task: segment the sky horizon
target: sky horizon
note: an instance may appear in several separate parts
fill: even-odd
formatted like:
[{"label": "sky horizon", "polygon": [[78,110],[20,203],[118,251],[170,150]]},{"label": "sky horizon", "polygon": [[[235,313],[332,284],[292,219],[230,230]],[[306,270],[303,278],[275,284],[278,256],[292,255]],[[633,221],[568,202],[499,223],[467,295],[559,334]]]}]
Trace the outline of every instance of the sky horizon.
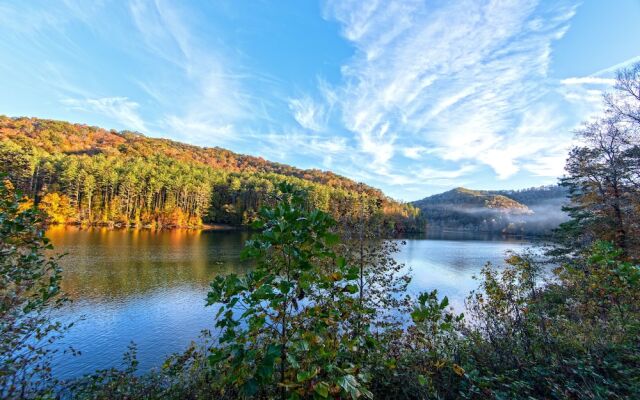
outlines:
[{"label": "sky horizon", "polygon": [[4,89],[0,101],[0,114],[58,119],[120,130],[135,130],[152,137],[162,137],[206,147],[221,147],[298,167],[328,170],[381,189],[395,199],[411,201],[460,186],[476,189],[515,189],[557,183],[576,127],[602,110],[601,94],[611,88],[616,69],[640,62],[640,0],[532,1],[354,1],[187,1],[142,0],[85,2],[78,0],[42,1],[0,3],[0,84]]}]

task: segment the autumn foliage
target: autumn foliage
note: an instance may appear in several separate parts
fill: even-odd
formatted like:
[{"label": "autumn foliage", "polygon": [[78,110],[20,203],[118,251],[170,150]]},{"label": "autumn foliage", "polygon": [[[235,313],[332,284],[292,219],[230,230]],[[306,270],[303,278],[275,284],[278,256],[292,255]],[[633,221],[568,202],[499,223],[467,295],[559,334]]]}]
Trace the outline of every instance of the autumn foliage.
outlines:
[{"label": "autumn foliage", "polygon": [[48,215],[50,222],[155,227],[196,227],[206,223],[218,223],[238,226],[251,224],[261,206],[271,205],[279,194],[278,186],[284,182],[309,192],[308,200],[314,207],[330,213],[337,218],[346,215],[362,195],[375,201],[384,223],[398,230],[421,230],[424,226],[417,209],[410,205],[397,202],[383,195],[381,191],[329,172],[317,170],[303,170],[255,157],[237,154],[221,148],[202,148],[164,139],[149,138],[137,133],[111,131],[89,126],[42,119],[0,117],[0,172],[5,172],[21,190],[33,198]]}]

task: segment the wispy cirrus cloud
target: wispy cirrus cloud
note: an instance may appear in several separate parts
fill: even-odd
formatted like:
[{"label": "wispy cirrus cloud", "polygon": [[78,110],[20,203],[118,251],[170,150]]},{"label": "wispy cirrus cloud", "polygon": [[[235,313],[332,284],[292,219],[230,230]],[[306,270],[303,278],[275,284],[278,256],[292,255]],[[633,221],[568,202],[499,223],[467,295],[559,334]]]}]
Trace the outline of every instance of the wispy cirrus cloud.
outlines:
[{"label": "wispy cirrus cloud", "polygon": [[605,76],[611,76],[620,69],[628,67],[633,64],[640,61],[640,56],[637,56],[595,72],[586,76],[581,76],[571,77],[560,80],[560,86],[558,90],[567,102],[571,103],[580,110],[580,114],[583,120],[588,120],[597,116],[602,109],[602,100],[603,94],[614,86],[616,79],[612,77],[602,77]]},{"label": "wispy cirrus cloud", "polygon": [[574,77],[562,79],[560,83],[564,85],[582,85],[586,84],[601,85],[612,85],[615,83],[615,79],[611,78],[603,78],[592,76],[588,76],[584,77]]},{"label": "wispy cirrus cloud", "polygon": [[457,168],[445,170],[446,169],[436,169],[428,167],[420,169],[415,173],[415,177],[431,183],[439,183],[436,181],[441,181],[452,182],[457,179],[465,176],[472,172],[477,170],[477,167],[474,165],[463,165]]},{"label": "wispy cirrus cloud", "polygon": [[81,99],[67,98],[62,100],[62,103],[73,109],[85,112],[95,113],[112,119],[116,121],[122,126],[127,129],[134,130],[145,133],[148,129],[143,119],[138,113],[139,104],[124,97],[107,97],[105,98],[91,98]]},{"label": "wispy cirrus cloud", "polygon": [[[351,150],[346,138],[335,135],[328,135],[313,133],[311,134],[294,129],[284,133],[280,132],[273,132],[266,134],[263,132],[253,134],[252,138],[263,143],[261,153],[264,156],[277,160],[285,161],[293,154],[300,156],[315,157],[319,157],[324,168],[328,169],[332,169],[337,172],[347,173],[351,170],[338,170],[345,164],[334,165],[335,158],[341,158]],[[309,165],[304,165],[304,167],[312,167]]]},{"label": "wispy cirrus cloud", "polygon": [[426,147],[422,146],[414,146],[410,147],[404,147],[402,150],[403,155],[407,158],[409,158],[415,160],[420,160],[423,156],[428,150]]},{"label": "wispy cirrus cloud", "polygon": [[[541,107],[542,98],[553,89],[547,81],[552,43],[564,35],[576,6],[569,1],[550,4],[527,1],[470,1],[438,3],[438,8],[421,1],[385,2],[329,1],[325,8],[326,17],[337,20],[342,25],[342,34],[357,48],[356,55],[342,68],[344,80],[339,96],[344,126],[353,133],[361,152],[372,157],[383,174],[398,168],[393,164],[397,146],[409,139],[414,145],[401,149],[404,157],[427,162],[435,158],[445,161],[478,163],[490,166],[499,178],[508,178],[529,165],[528,159],[555,153],[558,141],[549,139],[552,134],[556,136],[562,122],[556,118],[543,126],[531,123],[554,113],[550,106]],[[464,168],[461,173],[472,171]]]},{"label": "wispy cirrus cloud", "polygon": [[[202,27],[206,22],[193,6],[164,0],[131,0],[123,2],[99,1],[89,3],[78,0],[64,0],[60,2],[43,2],[20,5],[0,4],[0,21],[3,27],[0,49],[17,56],[9,62],[0,61],[0,68],[18,76],[22,75],[16,67],[18,61],[30,71],[24,86],[33,85],[34,77],[64,109],[102,116],[107,124],[111,120],[124,128],[138,130],[147,134],[168,136],[200,144],[222,144],[239,138],[229,132],[240,122],[265,117],[265,111],[258,111],[262,102],[247,87],[254,76],[245,72],[241,64],[231,59],[225,46],[212,46],[210,42],[215,39],[215,32],[203,33]],[[91,41],[102,52],[94,52],[85,44]]]},{"label": "wispy cirrus cloud", "polygon": [[222,50],[216,52],[199,42],[202,40],[192,33],[195,17],[189,10],[180,8],[166,1],[130,0],[129,9],[134,24],[142,39],[142,50],[168,63],[179,70],[178,79],[157,87],[138,79],[137,84],[156,100],[171,106],[173,110],[157,123],[168,133],[178,135],[185,140],[204,144],[208,142],[221,143],[236,138],[232,133],[234,123],[250,117],[254,100],[245,87],[242,74],[237,70],[238,66],[230,63]]},{"label": "wispy cirrus cloud", "polygon": [[319,131],[323,130],[326,124],[326,119],[327,115],[324,105],[315,101],[310,96],[302,96],[304,97],[291,99],[288,102],[289,108],[293,114],[294,119],[296,120],[301,127],[314,131]]},{"label": "wispy cirrus cloud", "polygon": [[614,73],[622,68],[625,68],[640,61],[640,55],[636,56],[628,59],[621,62],[600,70],[592,74],[591,76],[601,76],[609,74]]}]

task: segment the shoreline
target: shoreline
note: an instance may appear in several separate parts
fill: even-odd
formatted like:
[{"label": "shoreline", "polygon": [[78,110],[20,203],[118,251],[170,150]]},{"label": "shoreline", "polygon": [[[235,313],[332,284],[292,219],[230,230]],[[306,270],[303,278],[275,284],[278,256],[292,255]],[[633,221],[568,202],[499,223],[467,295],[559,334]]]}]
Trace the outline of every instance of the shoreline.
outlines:
[{"label": "shoreline", "polygon": [[205,231],[249,231],[250,227],[224,224],[203,224],[199,226],[164,226],[142,225],[127,224],[107,223],[93,223],[89,224],[85,223],[67,223],[63,224],[46,224],[46,230],[55,227],[74,227],[82,229],[91,228],[105,228],[115,230],[124,230],[133,229],[158,231],[167,230],[182,230]]},{"label": "shoreline", "polygon": [[[422,231],[399,232],[391,237],[400,238],[412,238],[423,237],[433,239],[444,239],[444,236],[484,236],[484,240],[503,239],[531,240],[542,241],[550,239],[553,235],[549,234],[515,233],[496,232],[465,229],[432,227]],[[106,228],[112,230],[140,230],[159,231],[180,230],[203,231],[221,232],[228,231],[252,231],[250,226],[235,225],[212,223],[206,223],[199,226],[161,226],[109,223],[67,223],[65,224],[46,224],[47,229],[55,227],[74,227],[82,229],[93,228]]]},{"label": "shoreline", "polygon": [[541,241],[550,240],[554,237],[552,232],[544,233],[518,232],[505,232],[485,231],[469,229],[463,229],[440,227],[428,227],[426,231],[421,232],[399,235],[404,238],[410,238],[423,237],[431,239],[447,239],[456,236],[463,239],[468,236],[479,237],[483,237],[483,240],[492,240],[513,239],[518,240]]}]

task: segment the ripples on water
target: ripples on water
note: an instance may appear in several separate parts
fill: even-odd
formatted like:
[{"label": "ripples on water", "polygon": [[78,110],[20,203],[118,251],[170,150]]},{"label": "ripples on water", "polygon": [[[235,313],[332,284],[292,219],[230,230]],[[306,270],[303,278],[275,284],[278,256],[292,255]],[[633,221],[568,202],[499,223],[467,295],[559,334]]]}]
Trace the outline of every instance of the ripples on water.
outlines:
[{"label": "ripples on water", "polygon": [[[66,321],[82,319],[67,333],[61,348],[70,345],[82,352],[81,356],[57,353],[53,372],[62,379],[119,365],[129,343],[133,340],[137,345],[141,372],[158,366],[168,354],[184,350],[192,340],[196,340],[201,330],[213,327],[214,308],[204,306],[208,284],[215,275],[233,272],[243,273],[249,266],[239,261],[241,249],[248,236],[247,232],[174,230],[168,231],[134,230],[112,230],[105,228],[80,229],[73,227],[53,227],[47,233],[58,252],[67,253],[62,262],[64,269],[63,288],[73,302],[62,310],[60,318]],[[455,308],[462,311],[464,298],[478,285],[472,278],[487,261],[500,265],[507,249],[519,250],[529,245],[527,241],[465,235],[440,235],[407,239],[396,259],[412,269],[413,279],[409,289],[412,293],[435,289],[442,295],[447,295]]]}]

